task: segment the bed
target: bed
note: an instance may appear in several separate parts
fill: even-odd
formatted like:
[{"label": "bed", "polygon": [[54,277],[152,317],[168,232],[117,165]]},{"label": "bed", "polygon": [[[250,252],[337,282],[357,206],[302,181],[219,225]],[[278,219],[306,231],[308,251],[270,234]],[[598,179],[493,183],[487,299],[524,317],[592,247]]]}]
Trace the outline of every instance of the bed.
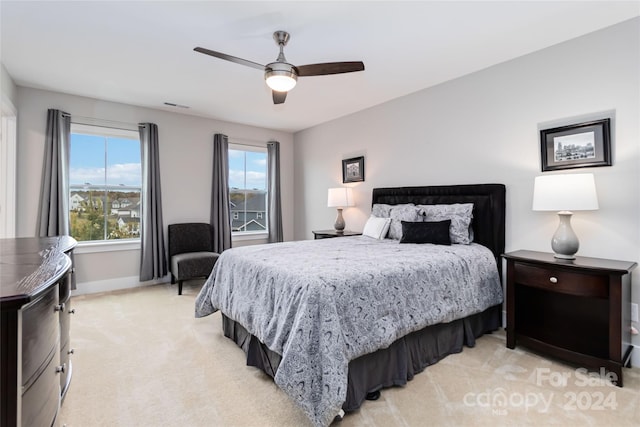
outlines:
[{"label": "bed", "polygon": [[499,183],[469,185],[375,188],[372,195],[372,209],[382,206],[472,204],[473,219],[468,230],[474,241],[469,244],[435,245],[401,244],[396,240],[358,236],[241,247],[223,252],[196,300],[196,317],[203,317],[218,310],[222,312],[224,334],[236,342],[247,354],[247,364],[262,369],[299,405],[316,426],[328,426],[342,410],[348,412],[358,409],[366,398],[386,387],[404,385],[416,374],[449,354],[460,352],[464,346],[474,346],[476,338],[499,327],[501,323],[502,290],[499,258],[504,249],[505,211],[505,187]]}]

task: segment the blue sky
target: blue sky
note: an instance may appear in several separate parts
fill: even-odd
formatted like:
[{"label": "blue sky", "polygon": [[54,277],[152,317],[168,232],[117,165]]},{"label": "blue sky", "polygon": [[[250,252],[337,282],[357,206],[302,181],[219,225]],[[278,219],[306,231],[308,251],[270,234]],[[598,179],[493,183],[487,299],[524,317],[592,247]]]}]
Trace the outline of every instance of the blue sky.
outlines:
[{"label": "blue sky", "polygon": [[[71,139],[70,174],[70,185],[82,185],[89,183],[93,185],[112,185],[141,186],[141,166],[139,142],[136,140],[80,134],[72,134]],[[266,190],[267,154],[263,152],[229,150],[229,183],[231,188],[240,188]],[[106,173],[106,184],[105,181],[105,144],[107,144]]]},{"label": "blue sky", "polygon": [[235,150],[229,150],[229,184],[230,188],[240,188],[266,190],[267,154],[263,152],[243,151]]},{"label": "blue sky", "polygon": [[[88,135],[72,134],[71,139],[70,172],[70,185],[79,185],[87,183],[94,185],[120,185],[141,186],[141,166],[139,142],[135,140]],[[105,159],[105,144],[107,144],[108,157]],[[105,160],[106,164],[106,178],[105,175]]]}]

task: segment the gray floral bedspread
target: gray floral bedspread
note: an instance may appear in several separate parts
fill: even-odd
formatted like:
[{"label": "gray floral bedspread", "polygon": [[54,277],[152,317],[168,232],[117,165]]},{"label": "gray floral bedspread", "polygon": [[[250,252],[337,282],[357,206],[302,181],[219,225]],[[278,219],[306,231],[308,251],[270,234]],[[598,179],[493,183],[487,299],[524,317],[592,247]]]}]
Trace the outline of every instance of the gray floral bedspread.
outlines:
[{"label": "gray floral bedspread", "polygon": [[196,317],[202,317],[219,310],[242,325],[268,347],[283,356],[275,377],[275,383],[299,404],[316,426],[328,426],[342,406],[346,395],[348,362],[360,356],[387,347],[398,338],[429,325],[448,322],[477,313],[502,302],[503,296],[495,259],[490,250],[478,244],[442,246],[426,244],[399,244],[397,240],[377,240],[362,236],[239,247],[223,252],[196,300]]}]

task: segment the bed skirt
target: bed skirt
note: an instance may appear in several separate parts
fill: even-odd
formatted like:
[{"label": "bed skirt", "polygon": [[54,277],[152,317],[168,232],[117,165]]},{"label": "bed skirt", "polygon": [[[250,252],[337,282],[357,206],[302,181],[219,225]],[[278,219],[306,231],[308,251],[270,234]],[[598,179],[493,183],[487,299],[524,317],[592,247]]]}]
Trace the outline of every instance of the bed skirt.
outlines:
[{"label": "bed skirt", "polygon": [[[450,323],[433,325],[412,333],[397,340],[388,347],[352,360],[349,364],[347,396],[342,408],[346,412],[356,411],[369,394],[387,387],[404,385],[428,366],[434,364],[448,355],[461,352],[464,346],[475,347],[475,339],[486,333],[497,330],[501,325],[501,305],[497,305],[477,314]],[[224,335],[234,341],[246,353],[247,365],[257,367],[273,378],[281,359],[280,355],[270,350],[254,336],[248,333],[244,327],[223,314],[222,318]]]}]

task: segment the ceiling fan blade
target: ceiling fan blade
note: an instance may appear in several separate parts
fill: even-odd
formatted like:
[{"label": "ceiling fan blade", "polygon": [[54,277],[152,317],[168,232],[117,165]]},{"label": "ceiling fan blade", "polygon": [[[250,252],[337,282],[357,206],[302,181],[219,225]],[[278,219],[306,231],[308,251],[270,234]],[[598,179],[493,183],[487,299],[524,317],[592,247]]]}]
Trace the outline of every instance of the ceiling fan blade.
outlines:
[{"label": "ceiling fan blade", "polygon": [[251,61],[229,55],[204,48],[200,47],[195,47],[194,51],[215,57],[225,60],[243,65],[262,70],[264,70],[266,66]]},{"label": "ceiling fan blade", "polygon": [[285,101],[287,94],[287,92],[281,92],[273,90],[272,92],[273,102],[275,104],[283,104]]},{"label": "ceiling fan blade", "polygon": [[298,66],[296,68],[300,77],[307,76],[327,75],[345,73],[355,72],[364,70],[364,64],[360,61],[354,61],[352,62],[343,62],[323,63]]}]

